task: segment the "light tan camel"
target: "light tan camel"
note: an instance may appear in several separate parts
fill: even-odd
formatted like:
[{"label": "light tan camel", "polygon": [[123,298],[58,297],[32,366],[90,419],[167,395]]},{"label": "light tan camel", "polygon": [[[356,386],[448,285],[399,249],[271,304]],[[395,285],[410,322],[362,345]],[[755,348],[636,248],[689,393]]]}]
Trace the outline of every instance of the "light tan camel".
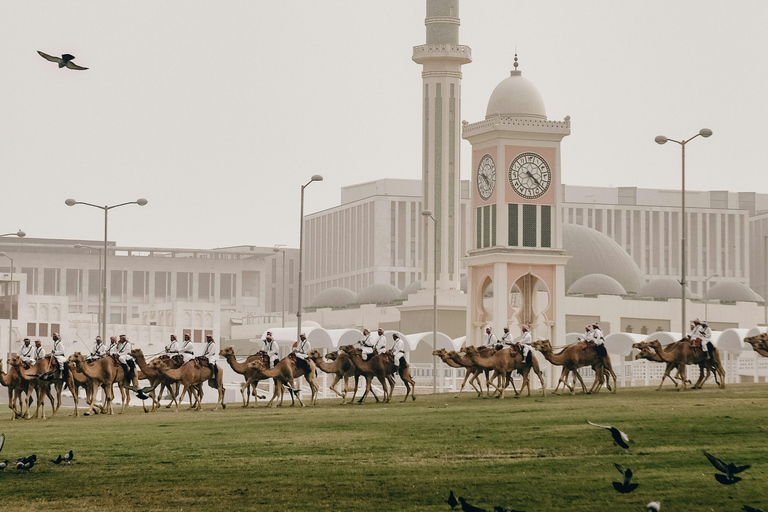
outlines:
[{"label": "light tan camel", "polygon": [[764,357],[768,357],[768,334],[762,332],[759,336],[747,337],[743,340],[750,344],[755,352]]},{"label": "light tan camel", "polygon": [[679,369],[680,376],[683,381],[680,389],[686,390],[687,372],[686,365],[690,364],[705,365],[707,371],[700,371],[699,379],[692,387],[692,389],[698,389],[702,387],[709,375],[708,367],[711,367],[719,378],[719,386],[722,390],[725,386],[725,373],[720,360],[719,353],[716,348],[712,348],[712,361],[707,361],[707,354],[700,349],[692,347],[688,340],[681,340],[670,344],[663,348],[659,340],[655,340],[647,342],[642,342],[647,346],[655,351],[661,358],[665,362],[670,362],[676,365]]},{"label": "light tan camel", "polygon": [[[49,362],[47,358],[39,359],[27,369],[24,368],[24,364],[20,357],[14,354],[8,362],[14,369],[22,381],[27,381],[29,386],[29,393],[34,389],[37,403],[36,411],[32,418],[37,419],[40,415],[40,410],[42,407],[42,419],[47,419],[45,411],[45,396],[49,397],[53,412],[52,417],[55,413],[56,405],[50,390],[50,386],[48,382],[41,381],[38,377],[49,370]],[[28,406],[27,413],[24,417],[30,419]]]},{"label": "light tan camel", "polygon": [[299,376],[295,373],[296,367],[286,358],[280,360],[274,367],[268,368],[263,360],[257,358],[247,364],[254,372],[250,378],[260,380],[273,379],[274,383],[273,395],[266,407],[271,407],[279,394],[280,400],[277,406],[282,406],[283,402],[285,388],[288,388],[291,398],[291,406],[295,405],[294,395],[298,399],[301,406],[305,406],[296,388],[294,379]]},{"label": "light tan camel", "polygon": [[[531,364],[527,363],[521,353],[508,349],[497,350],[490,356],[483,356],[480,350],[473,346],[466,347],[466,354],[475,365],[482,369],[492,369],[497,379],[497,391],[500,386],[500,394],[499,398],[503,398],[506,387],[511,383],[516,397],[527,387],[528,389],[528,396],[530,396],[530,372],[533,368],[534,373],[539,377],[542,389],[542,396],[546,396],[546,385],[540,371],[536,357],[531,353]],[[515,388],[511,375],[513,371],[518,371],[524,379],[519,393]]]},{"label": "light tan camel", "polygon": [[[121,414],[128,407],[130,399],[130,394],[127,387],[132,385],[131,380],[126,378],[122,366],[114,361],[113,357],[105,357],[91,362],[87,361],[85,356],[79,352],[76,352],[69,357],[68,361],[74,363],[77,370],[93,381],[94,396],[97,388],[102,387],[104,391],[104,400],[101,406],[101,413],[108,414],[114,414],[113,410],[114,390],[113,385],[117,383],[121,396],[122,401]],[[91,404],[89,411],[83,414],[89,415],[95,412],[94,404]]]},{"label": "light tan camel", "polygon": [[[154,411],[161,407],[160,400],[167,388],[171,401],[166,408],[171,408],[172,404],[176,403],[178,409],[177,397],[179,388],[178,381],[175,381],[166,376],[148,364],[142,350],[138,348],[131,350],[131,356],[135,359],[137,366],[144,375],[144,378],[149,381],[149,385],[153,387],[152,391],[148,395],[152,397],[153,403],[151,410]],[[180,367],[173,358],[158,358],[163,361],[172,369]],[[160,385],[159,392],[154,391]],[[139,379],[143,378],[139,375]]]},{"label": "light tan camel", "polygon": [[[346,352],[340,350],[327,353],[325,356],[329,361],[339,361],[344,367],[351,366],[354,368],[354,382],[355,382],[353,394],[350,403],[354,402],[358,389],[359,381],[360,377],[364,377],[364,374],[354,365]],[[374,390],[371,388],[371,393],[376,401],[379,402],[379,399]]]},{"label": "light tan camel", "polygon": [[[612,392],[616,393],[616,376],[612,368],[610,357],[603,358],[599,356],[594,346],[588,346],[584,348],[579,344],[568,345],[559,352],[555,354],[549,340],[536,340],[532,345],[536,350],[540,351],[551,364],[563,367],[560,378],[554,392],[556,393],[561,383],[573,392],[575,388],[567,383],[568,373],[573,372],[580,383],[584,393],[590,394],[599,390],[603,382],[602,371],[606,371],[613,380]],[[588,365],[595,369],[596,377],[591,389],[588,391],[577,369]]]},{"label": "light tan camel", "polygon": [[[29,390],[29,381],[21,379],[15,367],[9,365],[8,374],[2,370],[2,359],[0,359],[0,383],[8,389],[8,406],[12,412],[11,421],[26,416],[24,405],[26,401],[28,411],[30,405],[31,397]],[[18,409],[16,405],[18,401]]]},{"label": "light tan camel", "polygon": [[95,382],[82,373],[78,371],[74,362],[67,361],[66,363],[69,368],[68,380],[67,384],[71,393],[72,393],[74,404],[74,409],[73,416],[78,416],[79,396],[79,389],[84,389],[86,397],[86,402],[90,408],[99,407],[94,405],[95,395]]},{"label": "light tan camel", "polygon": [[[211,367],[201,365],[197,360],[190,360],[179,368],[171,368],[167,361],[164,361],[158,358],[151,361],[149,367],[154,369],[173,381],[176,381],[183,385],[181,393],[182,398],[186,392],[195,400],[191,408],[198,411],[202,410],[203,384],[207,381],[211,388],[217,389],[218,393],[218,398],[214,410],[217,410],[220,404],[225,409],[223,380],[219,371],[219,378],[215,378]],[[176,401],[176,411],[178,412],[180,402]]]},{"label": "light tan camel", "polygon": [[[482,383],[479,377],[484,374],[486,381],[486,397],[491,397],[490,388],[490,370],[478,368],[467,355],[454,351],[449,351],[446,356],[455,363],[460,365],[466,368],[468,373],[472,373],[469,382],[478,393],[478,397],[482,397]],[[483,347],[479,350],[482,356],[489,357],[495,352],[495,349]]]},{"label": "light tan camel", "polygon": [[[666,364],[665,372],[657,391],[661,389],[664,381],[667,377],[671,380],[676,388],[679,386],[677,381],[681,379],[679,368],[672,363],[665,363],[655,351],[648,347],[635,347],[636,344],[633,344],[633,348],[639,348],[639,353],[635,356],[635,360],[644,359],[654,362],[660,362]],[[678,371],[676,377],[671,376],[671,372],[673,369]]]},{"label": "light tan camel", "polygon": [[472,365],[466,366],[457,362],[448,355],[448,351],[445,349],[434,350],[432,354],[438,357],[446,364],[450,367],[458,369],[463,367],[465,370],[465,376],[458,392],[454,398],[458,398],[462,391],[468,381],[474,390],[478,393],[478,397],[482,396],[482,385],[478,388],[474,382],[478,374],[482,370]]},{"label": "light tan camel", "polygon": [[394,389],[395,381],[393,375],[397,372],[406,387],[406,394],[402,402],[406,402],[410,393],[413,400],[415,400],[415,381],[411,378],[408,364],[403,359],[399,366],[395,367],[392,353],[376,354],[365,362],[362,357],[362,349],[349,345],[340,347],[350,358],[352,362],[366,377],[366,391],[358,402],[362,404],[366,395],[370,391],[373,377],[376,377],[382,385],[384,393],[384,402],[390,402]]},{"label": "light tan camel", "polygon": [[[332,391],[342,398],[342,405],[346,404],[346,400],[349,384],[349,379],[356,376],[356,368],[348,357],[336,358],[327,363],[322,354],[317,350],[312,350],[309,355],[312,360],[319,369],[328,374],[333,374],[334,378],[333,382],[329,387]],[[343,379],[343,393],[339,392],[335,386]],[[357,388],[357,383],[356,381],[355,392]]]},{"label": "light tan camel", "polygon": [[266,353],[262,351],[249,356],[242,362],[238,362],[235,356],[234,348],[230,346],[225,348],[220,351],[220,356],[226,359],[231,368],[238,374],[243,375],[245,382],[250,384],[241,387],[241,395],[243,402],[243,407],[248,407],[251,395],[254,395],[255,406],[258,406],[258,400],[259,396],[257,387],[259,380],[251,377],[253,377],[254,370],[248,367],[248,363],[258,358],[264,361],[264,357],[269,357]]}]

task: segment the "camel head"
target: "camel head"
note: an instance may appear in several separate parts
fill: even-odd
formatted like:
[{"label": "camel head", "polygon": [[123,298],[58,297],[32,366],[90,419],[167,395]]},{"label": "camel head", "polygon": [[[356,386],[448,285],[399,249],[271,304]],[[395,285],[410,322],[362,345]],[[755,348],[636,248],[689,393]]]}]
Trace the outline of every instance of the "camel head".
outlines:
[{"label": "camel head", "polygon": [[535,349],[541,352],[549,351],[550,353],[552,350],[552,346],[550,341],[545,339],[537,340],[530,345]]},{"label": "camel head", "polygon": [[314,349],[310,351],[309,356],[311,359],[316,360],[322,360],[322,355],[318,350]]},{"label": "camel head", "polygon": [[440,349],[432,352],[433,357],[434,356],[437,356],[443,358],[447,356],[447,351],[444,349]]},{"label": "camel head", "polygon": [[140,348],[135,348],[137,349],[132,349],[130,353],[133,358],[139,358],[139,357],[143,358],[145,356]]},{"label": "camel head", "polygon": [[222,348],[219,355],[222,357],[226,358],[231,357],[235,357],[235,354],[234,349],[232,346],[228,346],[230,347]]},{"label": "camel head", "polygon": [[326,353],[326,358],[332,361],[336,360],[339,356],[339,352],[338,351],[334,351],[327,354]]},{"label": "camel head", "polygon": [[465,353],[468,355],[474,355],[478,354],[478,349],[474,346],[470,345],[470,346],[465,347]]},{"label": "camel head", "polygon": [[266,369],[266,365],[264,363],[261,359],[257,358],[247,364],[248,368],[260,371],[262,371]]},{"label": "camel head", "polygon": [[750,344],[753,349],[768,349],[768,343],[763,337],[767,336],[764,334],[762,334],[758,336],[746,337],[744,340],[745,342]]},{"label": "camel head", "polygon": [[347,345],[345,346],[341,346],[340,349],[348,355],[352,356],[353,355],[362,355],[362,349],[358,347],[354,347],[353,345]]},{"label": "camel head", "polygon": [[635,347],[641,349],[635,357],[636,361],[638,359],[649,359],[653,357],[654,356],[653,351],[649,348],[644,346],[642,347]]},{"label": "camel head", "polygon": [[637,342],[632,344],[632,348],[641,350],[647,347],[646,342]]},{"label": "camel head", "polygon": [[79,352],[75,352],[68,358],[68,362],[79,363],[77,362],[84,363],[86,359],[84,355]]},{"label": "camel head", "polygon": [[168,368],[167,364],[163,360],[159,358],[155,358],[150,362],[149,367],[157,371],[160,371],[168,369]]},{"label": "camel head", "polygon": [[9,360],[8,363],[10,366],[17,367],[22,365],[22,363],[21,359],[18,355],[14,354]]}]

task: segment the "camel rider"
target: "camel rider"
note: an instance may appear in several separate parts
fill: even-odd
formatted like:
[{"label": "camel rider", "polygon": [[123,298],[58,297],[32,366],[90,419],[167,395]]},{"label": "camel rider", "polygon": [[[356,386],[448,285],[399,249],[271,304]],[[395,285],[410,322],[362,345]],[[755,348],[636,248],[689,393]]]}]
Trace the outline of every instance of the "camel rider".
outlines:
[{"label": "camel rider", "polygon": [[370,332],[368,329],[363,329],[363,333],[364,337],[359,343],[361,347],[363,360],[366,361],[373,355],[375,347],[377,340],[372,340]]},{"label": "camel rider", "polygon": [[107,350],[107,355],[111,356],[117,354],[117,336],[111,336],[110,339],[110,344]]},{"label": "camel rider", "polygon": [[19,352],[19,356],[21,360],[29,365],[35,364],[34,347],[30,343],[30,338],[24,338],[23,343],[21,347]]},{"label": "camel rider", "polygon": [[374,345],[374,349],[377,354],[382,354],[386,352],[386,344],[387,340],[383,329],[379,328],[377,332],[378,336]]},{"label": "camel rider", "polygon": [[181,346],[179,351],[183,359],[183,363],[186,363],[194,359],[194,346],[189,334],[184,334],[184,339]]},{"label": "camel rider", "polygon": [[593,340],[596,346],[596,350],[599,356],[603,358],[607,356],[607,351],[604,344],[605,341],[603,333],[598,323],[592,325],[593,330],[592,332],[593,336]]},{"label": "camel rider", "polygon": [[217,360],[217,354],[215,342],[212,336],[208,335],[206,337],[206,345],[203,353],[201,357],[206,358],[211,368],[212,373],[215,380],[218,375]]},{"label": "camel rider", "polygon": [[36,341],[35,339],[35,346],[34,355],[35,361],[42,359],[46,357],[46,353],[44,349],[42,348],[41,344],[41,340],[37,339]]},{"label": "camel rider", "polygon": [[177,355],[178,355],[179,351],[179,346],[177,338],[174,334],[170,334],[170,343],[165,347],[165,351],[168,356],[172,358]]},{"label": "camel rider", "polygon": [[714,347],[711,340],[712,336],[712,332],[705,320],[701,322],[698,318],[694,320],[694,329],[691,336],[691,339],[701,341],[701,348],[709,360],[713,358]]},{"label": "camel rider", "polygon": [[276,341],[274,340],[270,331],[267,331],[263,344],[262,351],[267,353],[268,357],[268,367],[270,368],[275,366],[279,360],[279,347]]},{"label": "camel rider", "polygon": [[126,379],[133,381],[133,384],[137,386],[138,382],[135,376],[135,361],[131,353],[132,347],[126,335],[121,334],[120,339],[117,345],[116,352],[119,361],[123,367],[126,374]]},{"label": "camel rider", "polygon": [[485,331],[486,335],[485,336],[485,341],[484,348],[494,348],[498,343],[497,339],[495,335],[492,331],[492,327],[488,326]]},{"label": "camel rider", "polygon": [[532,337],[528,327],[525,325],[521,326],[522,335],[519,341],[519,343],[522,348],[522,353],[524,360],[525,358],[526,363],[531,364],[532,358]]},{"label": "camel rider", "polygon": [[297,366],[307,371],[311,371],[308,361],[309,354],[311,350],[311,346],[305,334],[301,333],[299,341],[297,342],[293,351],[296,357],[296,362]]},{"label": "camel rider", "polygon": [[585,343],[584,350],[590,343],[594,343],[594,335],[592,325],[588,325],[585,327],[585,331],[584,335],[579,337],[579,339]]},{"label": "camel rider", "polygon": [[397,369],[400,363],[404,356],[404,342],[396,332],[393,336],[394,343],[391,350],[394,356],[394,365]]},{"label": "camel rider", "polygon": [[94,345],[90,356],[86,359],[89,361],[98,360],[108,354],[108,350],[101,337],[102,336],[96,336]]},{"label": "camel rider", "polygon": [[52,337],[53,341],[53,348],[52,353],[59,366],[60,374],[62,380],[66,380],[68,373],[68,367],[66,363],[66,357],[64,351],[63,341],[58,333],[53,333]]},{"label": "camel rider", "polygon": [[507,326],[502,330],[504,330],[504,334],[501,339],[500,342],[504,348],[509,348],[512,346],[513,342],[511,334],[508,326]]}]

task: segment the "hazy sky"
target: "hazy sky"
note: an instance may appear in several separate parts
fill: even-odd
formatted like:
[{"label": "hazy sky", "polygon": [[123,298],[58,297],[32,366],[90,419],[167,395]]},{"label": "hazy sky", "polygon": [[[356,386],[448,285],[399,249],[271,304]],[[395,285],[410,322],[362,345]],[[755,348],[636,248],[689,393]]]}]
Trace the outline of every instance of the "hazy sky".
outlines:
[{"label": "hazy sky", "polygon": [[[110,211],[109,238],[122,245],[207,248],[234,245],[298,244],[300,186],[317,172],[326,178],[306,189],[306,213],[338,205],[341,186],[387,177],[421,178],[421,67],[411,61],[412,47],[425,43],[425,0],[311,0],[64,2],[0,1],[0,46],[4,60],[0,80],[0,233],[24,229],[30,237],[102,239],[104,214],[94,208],[64,205],[66,197],[104,205],[147,197],[147,207],[128,206]],[[571,116],[572,134],[563,141],[563,179],[566,184],[671,188],[680,187],[680,148],[676,145],[657,146],[653,137],[687,138],[706,126],[714,131],[712,138],[695,140],[687,148],[687,186],[691,189],[768,192],[766,82],[768,1],[564,1],[462,0],[460,41],[472,48],[474,62],[464,66],[462,120],[482,121],[492,88],[509,75],[516,47],[524,76],[540,88],[550,120]],[[37,56],[36,49],[55,55],[70,53],[89,71],[63,70]],[[469,143],[462,143],[462,178],[469,178]]]}]

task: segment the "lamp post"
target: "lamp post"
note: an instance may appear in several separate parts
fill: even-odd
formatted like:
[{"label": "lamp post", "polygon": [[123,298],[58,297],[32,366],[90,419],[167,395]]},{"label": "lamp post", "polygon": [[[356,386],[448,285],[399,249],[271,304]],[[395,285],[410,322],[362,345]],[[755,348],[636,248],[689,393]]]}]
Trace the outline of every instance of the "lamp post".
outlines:
[{"label": "lamp post", "polygon": [[299,341],[302,329],[302,302],[303,272],[303,232],[304,210],[304,189],[313,182],[318,181],[323,181],[323,177],[320,175],[313,175],[308,183],[301,186],[301,205],[300,216],[301,214],[300,231],[299,258],[298,281],[298,294],[297,317],[297,333],[296,340]]},{"label": "lamp post", "polygon": [[[80,249],[84,249],[95,250],[99,252],[99,270],[98,270],[100,282],[99,289],[103,289],[102,282],[103,278],[102,273],[102,253],[103,249],[99,247],[92,246],[80,244],[75,244],[73,248]],[[102,317],[106,314],[103,308],[103,303],[102,298],[100,293],[99,308],[98,320],[100,327],[102,324]]]},{"label": "lamp post", "polygon": [[22,230],[20,229],[16,232],[8,233],[4,234],[0,234],[0,237],[5,236],[16,236],[20,238],[22,238],[26,236],[26,233]]},{"label": "lamp post", "polygon": [[[420,213],[426,218],[428,217],[432,219],[434,226],[434,232],[433,255],[434,259],[433,266],[433,353],[437,350],[436,345],[436,336],[437,292],[437,270],[438,252],[437,243],[438,241],[436,219],[430,210],[425,210]],[[437,393],[437,356],[433,354],[433,393]]]},{"label": "lamp post", "polygon": [[108,235],[108,214],[109,210],[122,206],[134,204],[141,206],[145,206],[148,202],[146,198],[140,198],[136,201],[126,202],[109,206],[101,206],[90,203],[79,201],[70,198],[65,200],[66,206],[72,206],[80,204],[100,209],[104,211],[104,239],[103,254],[102,277],[102,299],[103,309],[101,321],[101,333],[102,339],[107,339],[106,332],[106,320],[108,308],[107,287],[107,263],[108,253],[107,249]]},{"label": "lamp post", "polygon": [[[719,277],[719,273],[714,273],[714,274],[706,278],[704,282],[705,292],[703,293],[707,294],[708,293],[707,282],[713,278]],[[708,304],[709,300],[708,297],[705,297],[705,312],[704,314],[705,318],[705,322],[709,323],[708,322]]]},{"label": "lamp post", "polygon": [[685,140],[680,141],[667,138],[666,136],[660,135],[654,138],[656,143],[662,145],[669,141],[677,143],[682,147],[682,179],[681,194],[682,198],[681,219],[682,228],[681,245],[681,272],[682,276],[680,281],[681,287],[681,312],[682,316],[681,321],[681,333],[685,332],[687,323],[686,316],[686,268],[687,264],[686,247],[686,234],[687,230],[686,226],[685,209],[685,145],[696,137],[701,136],[705,138],[710,137],[713,133],[711,129],[703,128],[695,135]]},{"label": "lamp post", "polygon": [[765,284],[764,291],[764,297],[763,295],[765,310],[765,315],[764,322],[767,327],[768,325],[768,235],[764,235],[764,240],[765,249],[764,256],[764,280]]},{"label": "lamp post", "polygon": [[285,244],[275,244],[273,250],[275,253],[282,252],[282,281],[281,296],[282,304],[281,308],[282,324],[283,329],[285,326],[285,250],[279,247],[285,247]]},{"label": "lamp post", "polygon": [[7,353],[10,353],[11,349],[12,337],[12,331],[13,309],[14,302],[13,297],[13,277],[14,263],[13,258],[8,255],[4,252],[0,252],[0,256],[10,259],[10,267],[9,288],[8,286],[10,301],[9,326],[9,334],[8,349]]}]

